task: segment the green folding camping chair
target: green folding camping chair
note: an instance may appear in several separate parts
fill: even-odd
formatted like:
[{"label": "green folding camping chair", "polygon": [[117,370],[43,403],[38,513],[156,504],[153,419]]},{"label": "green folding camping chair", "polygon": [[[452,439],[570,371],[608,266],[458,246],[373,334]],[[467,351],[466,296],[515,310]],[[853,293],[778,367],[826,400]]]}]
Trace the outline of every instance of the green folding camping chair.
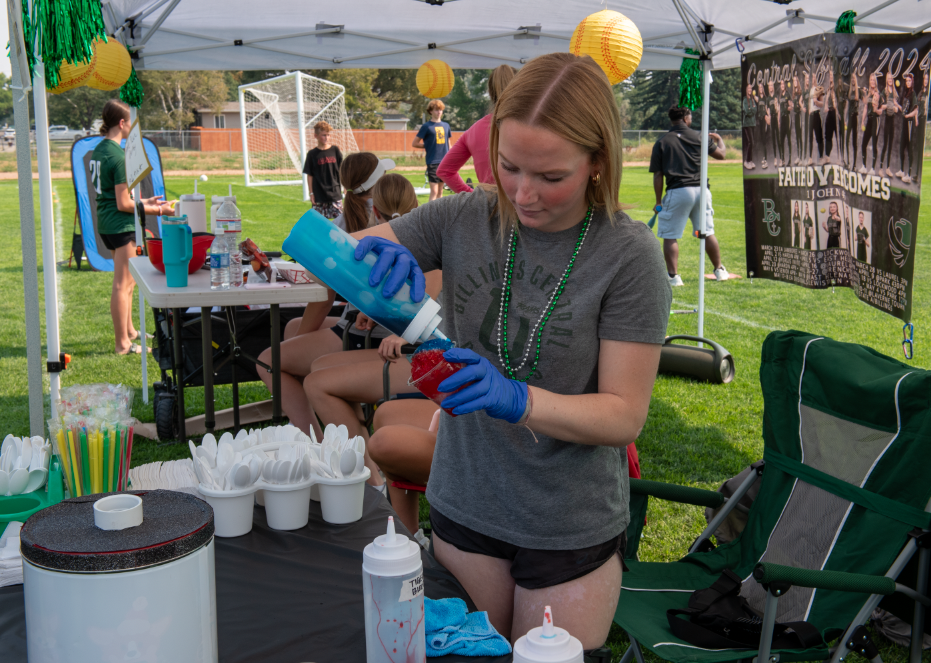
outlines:
[{"label": "green folding camping chair", "polygon": [[[614,621],[628,633],[632,642],[621,663],[643,662],[641,646],[674,663],[713,663],[745,659],[760,663],[829,659],[837,663],[854,650],[877,663],[882,660],[863,625],[878,604],[914,625],[909,663],[921,663],[922,630],[927,632],[928,576],[931,553],[931,478],[931,372],[913,368],[865,347],[792,331],[771,333],[765,341],[760,374],[765,406],[763,426],[764,465],[750,474],[731,499],[710,491],[632,480],[631,558],[645,511],[645,495],[706,506],[723,506],[684,558],[671,564],[629,560]],[[711,535],[757,479],[762,481],[743,532],[734,541],[713,549]],[[695,616],[730,588],[746,601],[752,616],[740,623],[710,623]],[[730,638],[754,630],[761,634],[758,645]]]}]

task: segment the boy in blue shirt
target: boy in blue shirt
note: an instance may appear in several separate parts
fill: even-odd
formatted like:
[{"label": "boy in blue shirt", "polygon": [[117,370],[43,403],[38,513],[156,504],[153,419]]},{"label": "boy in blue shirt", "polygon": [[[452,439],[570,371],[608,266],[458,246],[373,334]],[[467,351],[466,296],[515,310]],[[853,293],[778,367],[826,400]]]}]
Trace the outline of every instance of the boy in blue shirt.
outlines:
[{"label": "boy in blue shirt", "polygon": [[437,175],[437,167],[449,150],[450,144],[451,130],[449,124],[440,120],[445,109],[445,104],[440,100],[430,100],[427,109],[432,119],[421,126],[412,144],[414,148],[426,150],[426,175],[429,182],[430,190],[429,202],[442,197],[443,182]]}]

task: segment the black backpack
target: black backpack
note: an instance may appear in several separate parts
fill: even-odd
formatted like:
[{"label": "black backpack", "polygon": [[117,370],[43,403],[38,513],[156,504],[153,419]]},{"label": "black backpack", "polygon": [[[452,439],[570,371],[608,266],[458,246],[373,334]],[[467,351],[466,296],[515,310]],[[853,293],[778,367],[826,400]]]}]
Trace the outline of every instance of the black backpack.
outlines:
[{"label": "black backpack", "polygon": [[[668,609],[667,618],[673,634],[686,642],[706,649],[754,649],[759,647],[761,635],[762,619],[739,594],[742,582],[738,576],[730,570],[726,570],[709,588],[693,592],[689,599],[687,610]],[[802,649],[823,645],[823,639],[816,627],[805,621],[785,623],[775,623],[772,649]]]}]

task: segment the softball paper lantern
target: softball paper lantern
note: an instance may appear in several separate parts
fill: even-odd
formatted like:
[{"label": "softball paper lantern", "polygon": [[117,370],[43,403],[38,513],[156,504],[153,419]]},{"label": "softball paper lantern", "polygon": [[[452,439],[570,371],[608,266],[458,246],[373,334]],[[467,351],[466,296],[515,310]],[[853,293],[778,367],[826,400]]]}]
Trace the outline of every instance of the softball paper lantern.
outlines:
[{"label": "softball paper lantern", "polygon": [[570,52],[576,55],[589,55],[604,71],[612,85],[616,84],[626,79],[637,69],[643,53],[643,45],[640,32],[633,22],[622,14],[609,10],[604,10],[586,17],[576,28],[570,40]]},{"label": "softball paper lantern", "polygon": [[440,60],[434,59],[426,62],[417,70],[416,83],[419,91],[428,98],[434,99],[446,96],[452,91],[454,84],[454,74],[448,64]]},{"label": "softball paper lantern", "polygon": [[49,90],[54,94],[61,94],[68,91],[87,84],[89,80],[93,77],[97,57],[96,52],[89,62],[85,62],[79,61],[76,65],[63,60],[59,68],[59,78],[60,82],[58,86]]},{"label": "softball paper lantern", "polygon": [[94,45],[96,56],[96,65],[90,78],[86,84],[90,87],[100,90],[109,91],[119,89],[128,79],[132,70],[132,64],[130,56],[126,48],[114,37],[105,42],[100,39],[95,40]]}]

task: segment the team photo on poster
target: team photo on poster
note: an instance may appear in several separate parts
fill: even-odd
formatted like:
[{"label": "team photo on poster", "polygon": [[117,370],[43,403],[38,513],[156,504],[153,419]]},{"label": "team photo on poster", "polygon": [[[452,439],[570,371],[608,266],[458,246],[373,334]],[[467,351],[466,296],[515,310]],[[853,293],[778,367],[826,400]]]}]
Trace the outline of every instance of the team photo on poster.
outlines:
[{"label": "team photo on poster", "polygon": [[824,34],[742,56],[742,132],[748,273],[752,276],[786,281],[811,288],[850,286],[861,300],[906,321],[910,318],[913,257],[911,242],[916,233],[931,66],[931,35],[886,35]]}]

